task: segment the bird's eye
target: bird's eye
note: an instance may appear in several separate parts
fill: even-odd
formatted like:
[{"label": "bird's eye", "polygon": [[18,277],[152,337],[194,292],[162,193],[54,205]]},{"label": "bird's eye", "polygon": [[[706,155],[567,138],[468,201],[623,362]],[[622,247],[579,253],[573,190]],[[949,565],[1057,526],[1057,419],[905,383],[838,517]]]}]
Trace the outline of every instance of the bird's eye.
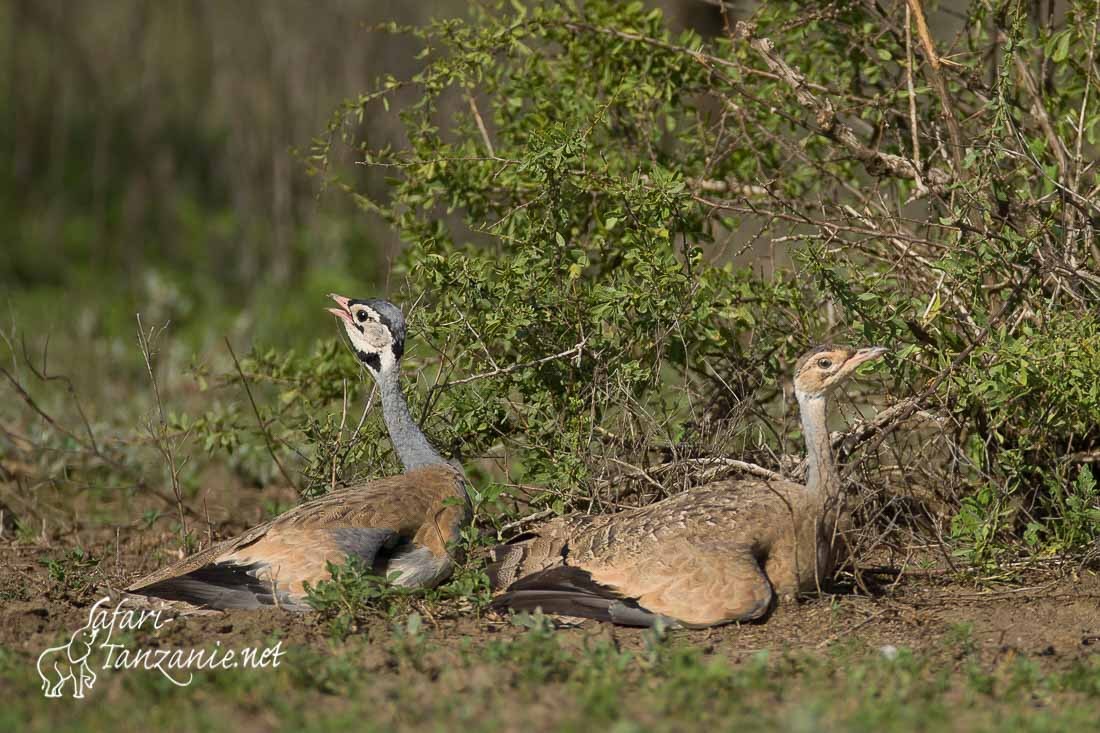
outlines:
[{"label": "bird's eye", "polygon": [[818,366],[823,369],[827,369],[832,366],[832,362],[828,359],[822,357],[817,363]]},{"label": "bird's eye", "polygon": [[365,322],[368,317],[366,311],[360,310],[356,315],[357,320],[361,323]]}]

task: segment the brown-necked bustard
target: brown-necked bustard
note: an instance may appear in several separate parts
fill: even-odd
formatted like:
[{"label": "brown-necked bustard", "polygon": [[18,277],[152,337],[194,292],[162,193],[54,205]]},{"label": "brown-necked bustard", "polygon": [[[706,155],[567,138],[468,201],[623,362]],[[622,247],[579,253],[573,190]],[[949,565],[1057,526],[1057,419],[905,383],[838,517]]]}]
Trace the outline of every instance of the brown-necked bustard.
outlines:
[{"label": "brown-necked bustard", "polygon": [[400,586],[432,587],[448,577],[453,567],[451,548],[470,516],[463,474],[440,456],[411,417],[399,383],[399,364],[404,351],[405,323],[400,309],[385,300],[354,300],[332,294],[340,308],[328,309],[340,319],[358,359],[366,366],[379,386],[384,419],[405,473],[332,492],[301,505],[234,538],[229,539],[137,581],[126,592],[213,609],[252,608],[275,605],[295,611],[310,611],[303,585],[330,578],[327,562],[341,563],[353,556]]},{"label": "brown-necked bustard", "polygon": [[828,395],[864,364],[886,353],[881,347],[853,349],[828,345],[808,351],[796,365],[794,382],[807,449],[808,476],[806,484],[758,479],[716,482],[647,506],[611,515],[560,517],[494,550],[488,572],[494,588],[507,590],[494,601],[496,607],[592,618],[626,625],[649,626],[661,622],[695,628],[758,619],[768,611],[776,595],[787,597],[816,589],[833,572],[837,558],[833,539],[841,508],[841,484],[830,446],[826,420]]}]

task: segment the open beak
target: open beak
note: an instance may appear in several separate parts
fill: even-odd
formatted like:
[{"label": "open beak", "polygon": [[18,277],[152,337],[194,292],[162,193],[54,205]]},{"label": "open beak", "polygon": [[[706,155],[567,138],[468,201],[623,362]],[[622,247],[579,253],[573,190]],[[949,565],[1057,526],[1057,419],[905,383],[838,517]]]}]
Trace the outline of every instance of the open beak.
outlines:
[{"label": "open beak", "polygon": [[339,309],[335,308],[329,308],[325,310],[349,324],[355,325],[349,309],[350,303],[350,299],[330,292],[329,297],[333,299],[337,304],[341,306]]}]

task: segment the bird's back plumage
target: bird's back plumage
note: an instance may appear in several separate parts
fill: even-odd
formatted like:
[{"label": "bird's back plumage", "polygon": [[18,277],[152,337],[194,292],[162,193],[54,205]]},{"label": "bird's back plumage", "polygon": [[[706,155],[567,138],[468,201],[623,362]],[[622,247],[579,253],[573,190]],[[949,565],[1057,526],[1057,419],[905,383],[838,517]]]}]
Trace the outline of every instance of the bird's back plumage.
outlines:
[{"label": "bird's back plumage", "polygon": [[142,578],[127,589],[130,593],[195,604],[209,608],[244,608],[278,604],[294,610],[307,610],[305,585],[329,579],[328,563],[342,564],[355,557],[384,576],[390,573],[392,560],[400,566],[396,583],[415,578],[418,585],[433,585],[448,576],[453,563],[449,553],[470,513],[461,472],[448,465],[441,464],[419,468],[398,475],[335,491],[305,503],[265,523]]},{"label": "bird's back plumage", "polygon": [[496,601],[497,607],[528,611],[538,606],[546,612],[585,617],[631,625],[651,625],[659,618],[689,626],[704,626],[760,618],[772,604],[775,585],[783,594],[811,588],[820,571],[814,551],[817,526],[811,519],[821,513],[805,506],[805,487],[790,482],[755,480],[716,483],[683,493],[657,503],[612,515],[561,517],[548,522],[514,542],[493,548],[489,574],[494,588],[504,591]]}]

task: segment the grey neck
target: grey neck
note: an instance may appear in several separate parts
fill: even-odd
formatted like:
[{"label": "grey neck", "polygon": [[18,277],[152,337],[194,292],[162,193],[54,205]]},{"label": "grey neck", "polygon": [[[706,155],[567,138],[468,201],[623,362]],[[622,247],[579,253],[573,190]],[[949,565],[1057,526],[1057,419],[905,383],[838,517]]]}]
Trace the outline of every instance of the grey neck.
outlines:
[{"label": "grey neck", "polygon": [[830,443],[826,420],[827,408],[827,398],[823,395],[812,396],[797,392],[803,432],[806,444],[808,473],[806,485],[809,493],[823,501],[827,499],[835,499],[840,494],[840,480],[836,468]]},{"label": "grey neck", "polygon": [[448,465],[433,447],[410,414],[406,400],[399,383],[399,370],[396,366],[386,371],[378,373],[376,378],[380,391],[384,418],[391,441],[406,472],[424,466],[439,465]]}]

